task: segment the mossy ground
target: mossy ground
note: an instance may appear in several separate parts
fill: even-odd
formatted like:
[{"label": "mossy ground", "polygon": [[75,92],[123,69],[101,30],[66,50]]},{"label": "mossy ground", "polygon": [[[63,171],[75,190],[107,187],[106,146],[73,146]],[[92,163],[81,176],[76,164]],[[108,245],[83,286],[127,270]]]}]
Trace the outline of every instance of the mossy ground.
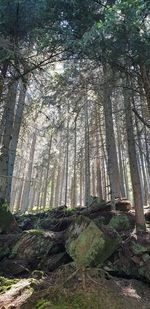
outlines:
[{"label": "mossy ground", "polygon": [[114,281],[113,279],[107,280],[100,275],[102,270],[98,269],[87,270],[84,274],[85,274],[85,281],[83,285],[83,272],[75,270],[74,264],[68,265],[66,270],[62,269],[52,274],[51,279],[45,282],[45,286],[40,292],[34,293],[29,301],[20,308],[22,309],[87,309],[134,309],[132,308],[141,309],[146,309],[150,307],[143,307],[143,304],[134,299],[131,299],[127,297],[125,298]]},{"label": "mossy ground", "polygon": [[[145,309],[149,309],[150,294],[148,287],[139,285],[137,280],[137,289],[132,288],[132,284],[122,281],[121,280],[120,285],[113,279],[106,280],[103,270],[98,268],[88,269],[84,272],[75,268],[75,264],[71,263],[53,273],[48,276],[46,276],[35,282],[30,279],[24,279],[26,280],[30,280],[30,284],[28,285],[23,281],[24,285],[27,289],[22,289],[22,281],[20,281],[20,289],[21,293],[20,295],[17,287],[16,291],[16,295],[14,294],[12,299],[8,305],[15,301],[16,308],[25,309],[97,309]],[[2,278],[0,280],[6,288],[5,293],[10,286],[11,288],[11,284],[16,283],[16,279],[13,280]],[[142,290],[146,292],[146,302],[138,299],[141,297],[134,292]],[[129,296],[122,293],[124,286],[127,293],[134,294]],[[28,288],[28,295],[25,294]],[[144,295],[142,291],[140,295]],[[135,296],[139,296],[136,300]],[[26,296],[24,300],[22,299]],[[22,295],[22,298],[19,296]],[[19,283],[17,279],[18,285]]]},{"label": "mossy ground", "polygon": [[101,289],[98,291],[94,292],[82,291],[78,290],[73,292],[65,290],[61,292],[59,291],[58,290],[56,294],[51,295],[51,298],[44,299],[44,298],[39,300],[36,304],[34,308],[35,309],[51,309],[49,308],[56,309],[81,309],[79,308],[86,309],[111,309],[124,309],[125,307],[123,303],[122,299],[116,298],[116,299],[111,295],[107,293],[105,289]]},{"label": "mossy ground", "polygon": [[4,293],[5,292],[11,288],[11,286],[19,281],[18,279],[9,279],[4,277],[0,277],[0,294]]}]

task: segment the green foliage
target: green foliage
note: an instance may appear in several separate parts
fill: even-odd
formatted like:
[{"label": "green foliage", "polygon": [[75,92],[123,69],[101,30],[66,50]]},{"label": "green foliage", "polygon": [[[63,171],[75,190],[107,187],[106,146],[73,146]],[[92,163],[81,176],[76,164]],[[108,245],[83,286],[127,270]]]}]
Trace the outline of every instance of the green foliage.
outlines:
[{"label": "green foliage", "polygon": [[82,40],[83,46],[82,46],[84,53],[87,53],[89,57],[101,61],[102,59],[112,64],[113,66],[124,65],[124,60],[130,59],[131,64],[134,65],[145,63],[147,63],[147,61],[150,57],[150,39],[149,14],[150,5],[149,1],[133,0],[122,0],[117,2],[112,6],[106,6],[103,12],[103,17],[98,20],[88,31],[84,33]]}]

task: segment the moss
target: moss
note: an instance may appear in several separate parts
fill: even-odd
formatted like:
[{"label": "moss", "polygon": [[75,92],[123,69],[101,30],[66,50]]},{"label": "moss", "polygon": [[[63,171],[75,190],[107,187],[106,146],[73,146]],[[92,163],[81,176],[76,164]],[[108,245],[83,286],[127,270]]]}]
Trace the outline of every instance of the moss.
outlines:
[{"label": "moss", "polygon": [[36,279],[40,279],[44,278],[44,272],[39,270],[34,270],[32,273],[32,277]]},{"label": "moss", "polygon": [[45,233],[43,230],[39,229],[31,229],[33,230],[26,231],[26,233],[36,235],[42,235],[42,237]]},{"label": "moss", "polygon": [[117,230],[118,231],[126,231],[130,229],[131,228],[129,220],[127,216],[128,215],[123,214],[122,215],[114,216],[111,220],[109,224],[109,226]]},{"label": "moss", "polygon": [[51,238],[46,235],[48,234],[40,230],[30,230],[25,232],[24,232],[19,240],[15,245],[13,248],[12,252],[11,257],[12,258],[17,255],[17,258],[26,261],[27,264],[30,263],[34,265],[34,269],[37,269],[40,261],[44,261],[48,254],[48,253],[52,248],[54,244],[54,242]]},{"label": "moss", "polygon": [[142,255],[143,253],[148,252],[150,248],[144,246],[138,243],[134,242],[132,242],[132,250],[134,253],[134,254],[138,255]]},{"label": "moss", "polygon": [[11,288],[11,286],[19,281],[18,279],[9,279],[4,277],[0,277],[0,294],[4,293],[5,292]]},{"label": "moss", "polygon": [[34,309],[48,309],[52,307],[50,307],[51,305],[50,301],[46,300],[48,299],[40,299],[36,304]]},{"label": "moss", "polygon": [[50,297],[40,299],[36,304],[34,308],[35,309],[51,309],[49,308],[58,309],[80,309],[78,308],[87,309],[98,309],[102,308],[109,309],[124,309],[126,308],[123,301],[121,297],[118,297],[110,292],[109,294],[107,289],[102,287],[102,288],[96,291],[88,291],[90,292],[76,290],[73,293],[68,290],[62,291],[56,291],[52,293]]},{"label": "moss", "polygon": [[2,204],[0,207],[0,232],[6,232],[8,231],[10,226],[14,221],[13,215],[11,213],[8,209],[8,205],[6,204]]},{"label": "moss", "polygon": [[[91,221],[89,225],[82,231],[81,232],[77,238],[70,241],[67,247],[67,251],[70,256],[71,256],[78,266],[82,268],[82,267],[95,266],[103,263],[114,251],[118,246],[121,240],[117,232],[114,232],[115,236],[111,237],[111,235],[104,233]],[[78,229],[78,226],[76,227],[75,228],[75,233]],[[113,231],[110,227],[108,232]],[[79,229],[80,231],[80,227],[79,225]]]}]

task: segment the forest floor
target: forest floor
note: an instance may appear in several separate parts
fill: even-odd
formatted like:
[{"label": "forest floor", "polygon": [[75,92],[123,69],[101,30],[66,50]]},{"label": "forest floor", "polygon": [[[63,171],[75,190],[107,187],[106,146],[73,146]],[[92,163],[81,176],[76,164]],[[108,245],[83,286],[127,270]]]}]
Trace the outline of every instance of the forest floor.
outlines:
[{"label": "forest floor", "polygon": [[[103,202],[99,204],[93,204],[88,208],[80,208],[69,210],[63,207],[50,211],[37,214],[18,215],[12,218],[9,231],[3,230],[0,235],[0,309],[118,309],[150,309],[150,233],[148,228],[146,233],[136,234],[135,225],[135,215],[128,202],[118,202],[118,208],[116,212],[111,212],[110,205]],[[145,213],[147,225],[149,227],[150,219],[150,212]],[[96,247],[100,245],[98,253],[95,250],[94,243],[97,236]],[[88,266],[82,267],[88,262]],[[73,248],[75,239],[76,246]],[[95,266],[92,266],[93,261]]]},{"label": "forest floor", "polygon": [[6,291],[0,295],[0,308],[3,309],[111,309],[150,309],[150,288],[147,284],[135,279],[126,279],[114,277],[105,278],[98,269],[91,269],[84,273],[73,270],[75,269],[70,264],[38,280],[33,278],[20,279],[17,283],[14,283],[8,291]]}]

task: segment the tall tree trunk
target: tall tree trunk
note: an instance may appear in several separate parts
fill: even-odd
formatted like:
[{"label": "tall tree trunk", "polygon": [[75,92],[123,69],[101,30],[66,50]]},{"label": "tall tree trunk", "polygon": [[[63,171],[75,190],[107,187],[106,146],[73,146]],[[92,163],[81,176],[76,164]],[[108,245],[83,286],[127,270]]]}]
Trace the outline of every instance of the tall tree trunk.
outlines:
[{"label": "tall tree trunk", "polygon": [[52,136],[51,134],[50,139],[48,150],[48,155],[47,166],[46,171],[45,186],[44,193],[43,202],[44,208],[45,208],[47,201],[47,194],[49,181],[49,177],[50,163],[51,152],[52,146]]},{"label": "tall tree trunk", "polygon": [[98,119],[97,108],[96,106],[96,111],[95,115],[96,121],[95,120],[96,129],[95,127],[96,133],[95,131],[96,139],[96,173],[97,189],[97,195],[102,199],[103,199],[102,184],[102,180],[100,160],[100,155],[99,146],[100,148],[99,142],[98,125]]},{"label": "tall tree trunk", "polygon": [[80,206],[82,206],[83,202],[83,150],[81,147],[81,152],[80,167]]},{"label": "tall tree trunk", "polygon": [[9,152],[8,171],[8,178],[7,189],[6,193],[7,195],[7,199],[10,203],[11,189],[12,181],[14,166],[16,154],[17,147],[20,130],[24,108],[25,103],[26,91],[26,82],[24,82],[20,81],[20,91],[19,96],[15,118],[13,128],[12,137],[9,146]]},{"label": "tall tree trunk", "polygon": [[10,198],[7,194],[8,177],[9,159],[9,150],[10,142],[12,137],[13,125],[15,108],[16,100],[17,93],[18,81],[14,81],[16,82],[10,83],[7,98],[5,109],[4,111],[6,119],[5,120],[5,124],[3,134],[3,141],[0,158],[0,199],[4,200],[9,203],[10,199]]},{"label": "tall tree trunk", "polygon": [[67,132],[66,147],[66,173],[65,177],[66,175],[65,180],[65,202],[64,200],[65,206],[67,206],[68,190],[68,180],[69,164],[69,117],[68,119],[69,113],[69,102],[68,105],[68,109],[67,124]]},{"label": "tall tree trunk", "polygon": [[0,77],[0,107],[2,108],[3,112],[0,123],[0,145],[2,142],[2,137],[5,124],[6,115],[5,114],[6,110],[5,105],[3,107],[3,95],[5,80],[8,68],[8,61],[5,61],[2,65]]},{"label": "tall tree trunk", "polygon": [[147,69],[145,65],[143,65],[145,64],[141,65],[140,70],[141,70],[142,80],[146,96],[147,100],[147,104],[149,113],[150,115],[150,83],[149,72],[148,74]]},{"label": "tall tree trunk", "polygon": [[74,135],[74,169],[73,182],[72,203],[72,207],[76,207],[77,205],[77,174],[76,176],[77,172],[77,118],[75,118],[75,122]]},{"label": "tall tree trunk", "polygon": [[128,78],[126,78],[125,86],[123,91],[124,95],[124,103],[125,111],[126,127],[127,137],[128,147],[128,151],[130,167],[131,177],[133,192],[135,210],[136,220],[136,227],[137,231],[144,230],[146,229],[145,223],[144,212],[142,202],[142,196],[140,180],[137,158],[135,142],[133,124],[132,112],[132,108],[131,104],[132,94],[130,90],[130,84]]},{"label": "tall tree trunk", "polygon": [[61,205],[63,201],[63,193],[65,178],[65,165],[66,159],[64,155],[64,157],[61,173],[61,183],[60,190],[59,201],[59,205]]},{"label": "tall tree trunk", "polygon": [[102,129],[101,121],[100,117],[100,113],[97,115],[99,115],[98,120],[98,124],[100,136],[100,143],[102,151],[102,160],[101,158],[102,164],[102,171],[103,187],[103,196],[104,200],[107,200],[107,186],[106,182],[107,176],[107,158],[106,151],[104,143],[104,139]]},{"label": "tall tree trunk", "polygon": [[[89,206],[90,196],[90,163],[90,157],[89,140],[89,123],[88,108],[87,93],[86,93],[84,106],[85,120],[85,205],[88,206]],[[86,90],[87,92],[87,89]]]},{"label": "tall tree trunk", "polygon": [[115,198],[121,196],[120,183],[120,178],[119,171],[117,154],[115,138],[114,127],[113,122],[112,109],[111,94],[112,90],[109,84],[110,82],[108,77],[109,75],[107,65],[103,65],[104,79],[103,103],[103,104],[105,120],[106,140],[106,147],[108,159],[108,172],[110,183],[111,199],[112,209],[115,209]]},{"label": "tall tree trunk", "polygon": [[29,160],[29,164],[27,174],[24,190],[22,200],[22,209],[21,207],[22,212],[24,212],[28,210],[29,205],[29,201],[30,189],[31,181],[33,166],[34,158],[35,148],[37,136],[36,137],[36,132],[33,133],[33,134],[31,146],[30,151]]},{"label": "tall tree trunk", "polygon": [[57,166],[55,161],[52,174],[51,183],[51,194],[49,208],[52,209],[54,205],[54,201],[55,187],[55,182],[56,170],[56,166]]}]

